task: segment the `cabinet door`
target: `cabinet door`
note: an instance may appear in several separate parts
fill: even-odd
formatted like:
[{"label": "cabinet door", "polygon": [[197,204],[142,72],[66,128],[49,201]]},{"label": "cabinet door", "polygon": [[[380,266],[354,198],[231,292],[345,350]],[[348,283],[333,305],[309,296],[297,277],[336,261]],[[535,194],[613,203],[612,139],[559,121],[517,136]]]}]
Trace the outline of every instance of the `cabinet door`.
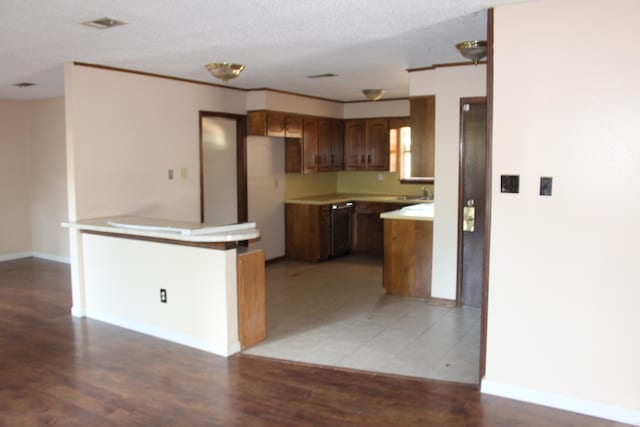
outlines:
[{"label": "cabinet door", "polygon": [[302,158],[302,141],[298,138],[285,138],[285,173],[303,173],[302,167],[303,163]]},{"label": "cabinet door", "polygon": [[285,204],[286,252],[287,259],[314,262],[328,258],[329,254],[330,229],[329,222],[329,217],[330,207],[326,205]]},{"label": "cabinet door", "polygon": [[285,113],[273,112],[267,112],[267,136],[276,137],[285,137],[285,123],[284,121],[285,117]]},{"label": "cabinet door", "polygon": [[366,155],[367,169],[372,170],[389,171],[389,134],[388,119],[372,119],[366,121]]},{"label": "cabinet door", "polygon": [[347,120],[345,123],[345,151],[345,170],[364,170],[366,165],[365,146],[365,135],[366,131],[365,126],[365,120]]},{"label": "cabinet door", "polygon": [[364,202],[357,202],[355,205],[355,218],[354,243],[354,251],[378,255],[382,255],[383,243],[383,221],[379,215],[386,210],[385,204]]},{"label": "cabinet door", "polygon": [[303,135],[303,119],[301,116],[288,114],[289,115],[285,115],[284,120],[285,136],[291,138],[301,138]]},{"label": "cabinet door", "polygon": [[331,169],[335,171],[344,170],[344,124],[342,120],[331,120],[330,124],[331,128]]},{"label": "cabinet door", "polygon": [[319,171],[332,171],[332,132],[331,121],[328,119],[318,119],[318,157],[319,161],[318,166]]},{"label": "cabinet door", "polygon": [[305,118],[303,125],[303,147],[304,169],[304,173],[316,172],[318,169],[318,120],[314,118]]},{"label": "cabinet door", "polygon": [[267,136],[267,111],[250,111],[247,115],[247,136]]}]

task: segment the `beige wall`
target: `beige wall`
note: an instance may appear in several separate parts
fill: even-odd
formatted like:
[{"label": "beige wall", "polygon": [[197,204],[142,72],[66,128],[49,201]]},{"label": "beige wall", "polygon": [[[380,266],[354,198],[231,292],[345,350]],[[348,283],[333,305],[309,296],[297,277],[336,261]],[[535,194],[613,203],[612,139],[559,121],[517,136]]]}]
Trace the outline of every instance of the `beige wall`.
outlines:
[{"label": "beige wall", "polygon": [[59,225],[68,219],[66,189],[65,124],[64,97],[57,98],[29,101],[30,136],[31,148],[30,152],[31,174],[30,184],[32,245],[32,250],[36,256],[55,260],[68,262],[69,252],[68,233]]},{"label": "beige wall", "polygon": [[[640,2],[625,0],[546,0],[495,9],[495,68],[491,250],[486,377],[482,384],[483,391],[640,424],[640,341],[638,337],[640,289],[637,267],[640,231],[637,225],[640,208],[637,186],[640,181],[640,129],[638,125],[640,89],[640,59],[635,54],[640,33],[636,18],[640,15]],[[499,174],[520,174],[520,194],[503,194],[499,191]],[[538,196],[539,176],[553,176],[553,196]]]},{"label": "beige wall", "polygon": [[[199,110],[244,114],[246,105],[245,92],[229,89],[67,64],[65,72],[67,127],[68,134],[67,145],[69,180],[70,212],[71,219],[127,214],[133,214],[179,220],[200,221],[199,148]],[[168,170],[180,171],[183,167],[187,169],[187,177],[183,178],[180,173],[175,173],[173,181],[168,179]]]},{"label": "beige wall", "polygon": [[434,195],[435,202],[432,289],[432,297],[451,299],[456,298],[458,228],[457,227],[458,203],[460,97],[486,96],[486,65],[470,66],[445,67],[410,73],[410,96],[436,95],[435,170]]},{"label": "beige wall", "polygon": [[30,164],[29,115],[28,102],[0,100],[0,196],[2,208],[0,227],[0,261],[25,256],[29,256],[32,250],[31,237],[30,206]]},{"label": "beige wall", "polygon": [[338,172],[337,179],[337,191],[340,193],[354,193],[412,195],[422,195],[422,187],[427,187],[432,188],[432,185],[408,184],[401,184],[397,172],[351,171],[345,171],[343,172]]}]

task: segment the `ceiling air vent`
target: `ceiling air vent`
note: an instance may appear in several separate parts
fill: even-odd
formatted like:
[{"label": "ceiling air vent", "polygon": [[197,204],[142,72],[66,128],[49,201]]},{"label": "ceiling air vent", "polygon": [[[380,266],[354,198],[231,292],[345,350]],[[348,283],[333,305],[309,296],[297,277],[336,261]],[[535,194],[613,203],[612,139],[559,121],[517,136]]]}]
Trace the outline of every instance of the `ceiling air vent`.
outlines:
[{"label": "ceiling air vent", "polygon": [[335,77],[338,75],[331,73],[323,73],[325,74],[310,75],[306,77],[309,78],[314,79],[319,78],[324,78]]},{"label": "ceiling air vent", "polygon": [[93,28],[100,29],[108,29],[113,27],[127,24],[126,22],[120,21],[108,17],[104,17],[90,21],[82,22],[82,24]]},{"label": "ceiling air vent", "polygon": [[13,86],[21,88],[23,88],[37,85],[37,83],[24,82],[21,82],[13,84]]}]

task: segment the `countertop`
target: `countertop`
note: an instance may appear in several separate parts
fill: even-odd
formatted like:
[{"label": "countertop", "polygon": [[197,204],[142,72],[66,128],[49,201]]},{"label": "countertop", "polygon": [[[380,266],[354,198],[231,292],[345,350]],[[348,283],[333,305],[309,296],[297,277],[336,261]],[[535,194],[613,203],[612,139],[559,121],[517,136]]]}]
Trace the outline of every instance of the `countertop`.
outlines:
[{"label": "countertop", "polygon": [[433,221],[434,213],[434,202],[428,202],[409,206],[396,210],[382,213],[379,218],[385,219],[408,220],[429,221]]},{"label": "countertop", "polygon": [[418,196],[385,195],[375,194],[359,194],[337,193],[335,194],[329,194],[289,199],[285,200],[285,203],[292,204],[299,204],[322,205],[337,203],[342,203],[352,201],[391,203],[403,204],[420,203],[425,201]]},{"label": "countertop", "polygon": [[216,243],[250,240],[260,237],[260,233],[253,222],[247,223],[218,226],[192,222],[174,221],[161,219],[130,216],[96,218],[62,223],[63,227],[89,231],[165,239],[187,242]]}]

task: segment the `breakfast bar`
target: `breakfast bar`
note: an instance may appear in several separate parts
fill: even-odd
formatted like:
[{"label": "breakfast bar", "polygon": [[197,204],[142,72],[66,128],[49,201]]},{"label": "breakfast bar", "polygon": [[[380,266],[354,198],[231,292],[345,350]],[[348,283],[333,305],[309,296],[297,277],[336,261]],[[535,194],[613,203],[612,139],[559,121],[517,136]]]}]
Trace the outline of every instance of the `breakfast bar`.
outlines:
[{"label": "breakfast bar", "polygon": [[92,318],[227,357],[265,338],[264,304],[264,251],[248,251],[239,242],[255,239],[261,235],[253,222],[220,226],[130,216],[110,217],[63,223],[76,238],[78,258],[73,279],[73,315]]}]

